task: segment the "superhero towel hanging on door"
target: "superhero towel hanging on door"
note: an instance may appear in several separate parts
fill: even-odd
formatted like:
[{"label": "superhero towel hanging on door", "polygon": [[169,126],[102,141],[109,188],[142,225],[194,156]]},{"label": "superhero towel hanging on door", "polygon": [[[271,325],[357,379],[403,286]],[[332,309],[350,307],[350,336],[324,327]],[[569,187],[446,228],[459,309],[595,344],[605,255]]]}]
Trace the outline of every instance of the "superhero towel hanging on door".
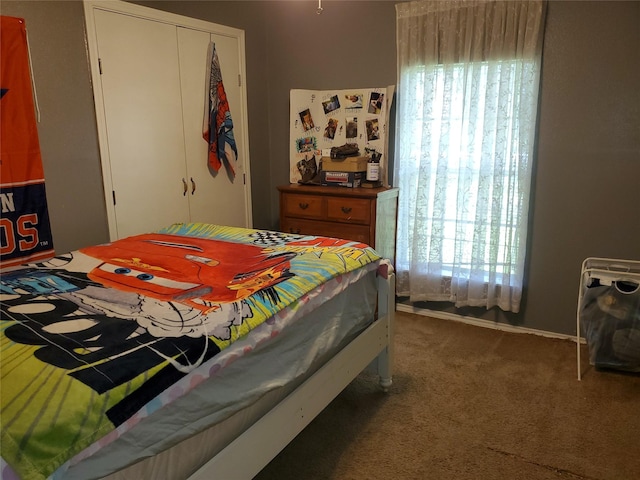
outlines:
[{"label": "superhero towel hanging on door", "polygon": [[1,16],[0,43],[0,203],[1,210],[0,227],[0,268],[46,259],[53,256],[54,252],[47,206],[44,176],[38,138],[32,93],[25,20],[20,18]]},{"label": "superhero towel hanging on door", "polygon": [[235,177],[237,157],[237,149],[233,131],[233,125],[229,105],[223,84],[219,60],[214,42],[210,42],[207,55],[207,79],[205,85],[206,93],[204,123],[203,128],[203,137],[208,143],[208,157],[209,165],[217,172],[224,163],[231,178]]}]

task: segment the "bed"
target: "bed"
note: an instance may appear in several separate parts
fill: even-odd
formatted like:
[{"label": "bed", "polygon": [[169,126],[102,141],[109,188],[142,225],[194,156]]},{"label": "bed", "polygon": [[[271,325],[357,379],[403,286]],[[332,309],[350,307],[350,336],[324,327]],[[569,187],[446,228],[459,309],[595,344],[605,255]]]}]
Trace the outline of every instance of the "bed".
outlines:
[{"label": "bed", "polygon": [[366,245],[346,240],[195,223],[172,225],[160,231],[86,248],[2,274],[2,478],[43,479],[140,479],[144,478],[251,479],[365,368],[376,369],[383,389],[391,385],[393,348],[394,276],[391,264]]}]

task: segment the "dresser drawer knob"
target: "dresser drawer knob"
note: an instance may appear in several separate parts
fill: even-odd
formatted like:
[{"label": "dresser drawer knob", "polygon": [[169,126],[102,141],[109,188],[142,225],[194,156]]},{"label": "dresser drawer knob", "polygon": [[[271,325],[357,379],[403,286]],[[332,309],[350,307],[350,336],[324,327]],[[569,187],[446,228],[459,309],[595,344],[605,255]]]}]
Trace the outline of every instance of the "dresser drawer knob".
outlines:
[{"label": "dresser drawer knob", "polygon": [[350,207],[343,207],[345,206],[341,207],[342,212],[346,214],[349,214],[352,210],[352,208]]},{"label": "dresser drawer knob", "polygon": [[309,206],[309,204],[308,203],[300,202],[299,205],[300,208],[304,210],[308,208]]}]

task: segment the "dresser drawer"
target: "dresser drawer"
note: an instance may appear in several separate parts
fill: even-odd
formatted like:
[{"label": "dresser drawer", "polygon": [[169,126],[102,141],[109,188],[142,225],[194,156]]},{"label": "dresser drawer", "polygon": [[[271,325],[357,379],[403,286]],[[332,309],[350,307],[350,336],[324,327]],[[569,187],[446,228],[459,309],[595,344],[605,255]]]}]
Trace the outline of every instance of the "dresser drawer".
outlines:
[{"label": "dresser drawer", "polygon": [[381,187],[375,189],[363,188],[346,188],[327,186],[291,184],[278,187],[280,198],[280,231],[294,234],[340,238],[366,244],[376,249],[376,251],[393,262],[395,254],[396,214],[398,194],[398,189]]},{"label": "dresser drawer", "polygon": [[288,233],[307,235],[314,235],[339,238],[351,240],[367,244],[373,247],[374,239],[372,237],[370,227],[365,225],[345,224],[340,224],[323,221],[308,220],[297,218],[284,218],[281,223],[281,230]]},{"label": "dresser drawer", "polygon": [[284,194],[282,198],[285,215],[296,217],[312,218],[323,219],[323,197],[313,195],[297,194]]},{"label": "dresser drawer", "polygon": [[352,223],[358,223],[368,225],[371,220],[371,201],[367,199],[332,197],[327,197],[327,220]]}]

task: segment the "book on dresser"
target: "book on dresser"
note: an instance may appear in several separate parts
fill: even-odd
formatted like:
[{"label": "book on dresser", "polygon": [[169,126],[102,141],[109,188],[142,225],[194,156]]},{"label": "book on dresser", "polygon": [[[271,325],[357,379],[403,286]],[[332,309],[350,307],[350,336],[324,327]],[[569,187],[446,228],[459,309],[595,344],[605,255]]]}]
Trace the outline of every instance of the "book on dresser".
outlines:
[{"label": "book on dresser", "polygon": [[327,186],[291,184],[278,187],[280,199],[280,231],[304,235],[318,235],[348,239],[368,244],[384,257],[395,263],[395,244],[397,213],[398,189],[386,187],[372,188],[342,188]]}]

